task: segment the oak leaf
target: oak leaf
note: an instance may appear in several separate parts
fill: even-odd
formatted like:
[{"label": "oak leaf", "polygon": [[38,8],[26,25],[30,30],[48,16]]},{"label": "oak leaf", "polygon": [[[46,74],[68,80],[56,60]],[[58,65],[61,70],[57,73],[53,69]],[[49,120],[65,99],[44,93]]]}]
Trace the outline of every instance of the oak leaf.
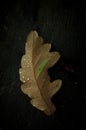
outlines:
[{"label": "oak leaf", "polygon": [[51,67],[59,60],[60,56],[61,55],[57,52],[50,52],[51,46],[52,45],[48,43],[44,44],[43,42],[43,38],[37,35],[39,34],[35,31],[31,31],[29,35],[28,34],[27,39],[25,47],[25,55],[22,56],[21,63],[21,68],[19,70],[20,76],[20,80],[24,83],[21,86],[21,90],[22,90],[24,94],[28,95],[31,99],[30,102],[33,106],[42,111],[46,114],[49,115],[53,114],[56,109],[54,105],[51,100],[52,96],[59,90],[62,84],[62,81],[59,79],[52,82],[50,82],[50,77],[47,70]]}]

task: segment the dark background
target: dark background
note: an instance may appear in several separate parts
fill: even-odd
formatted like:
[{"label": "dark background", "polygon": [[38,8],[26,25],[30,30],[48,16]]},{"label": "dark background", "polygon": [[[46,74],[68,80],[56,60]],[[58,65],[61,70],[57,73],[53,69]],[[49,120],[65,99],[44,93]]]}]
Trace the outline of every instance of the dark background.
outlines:
[{"label": "dark background", "polygon": [[[0,0],[0,128],[3,130],[21,130],[19,129],[28,130],[37,130],[35,129],[42,130],[72,130],[81,128],[83,130],[85,129],[85,124],[84,126],[85,118],[84,120],[85,114],[86,94],[85,75],[86,60],[85,56],[86,52],[86,9],[85,2],[81,1],[75,1],[69,0],[71,1],[63,0],[36,0],[12,1],[8,1],[3,0],[2,3]],[[59,51],[61,55],[59,62],[53,67],[49,69],[49,73],[51,77],[51,81],[59,78],[62,79],[63,83],[62,87],[56,95],[51,99],[55,105],[57,109],[54,115],[47,117],[40,111],[33,107],[29,102],[29,98],[21,92],[20,87],[21,83],[19,79],[19,75],[18,70],[20,66],[21,57],[24,53],[24,48],[27,34],[32,30],[38,30],[39,35],[43,37],[45,42],[52,42],[52,47],[51,51]],[[75,72],[68,71],[65,67],[69,68],[71,67]]]}]

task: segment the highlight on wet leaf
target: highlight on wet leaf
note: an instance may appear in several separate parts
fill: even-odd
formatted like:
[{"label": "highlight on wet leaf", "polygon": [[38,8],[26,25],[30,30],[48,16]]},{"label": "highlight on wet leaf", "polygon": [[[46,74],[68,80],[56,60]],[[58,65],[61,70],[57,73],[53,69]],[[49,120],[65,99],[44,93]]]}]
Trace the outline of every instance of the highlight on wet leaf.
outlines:
[{"label": "highlight on wet leaf", "polygon": [[23,93],[27,95],[31,99],[30,102],[34,107],[42,111],[47,115],[52,115],[55,111],[56,109],[54,105],[51,100],[52,96],[60,89],[62,84],[62,80],[58,79],[52,82],[50,82],[50,77],[48,73],[48,69],[54,65],[59,59],[60,58],[60,54],[57,52],[50,52],[51,46],[51,44],[49,43],[44,43],[42,37],[38,36],[38,33],[35,31],[31,31],[29,35],[27,36],[27,40],[25,46],[25,53],[22,57],[21,62],[21,68],[19,68],[20,79],[23,84],[21,85],[21,89]]}]

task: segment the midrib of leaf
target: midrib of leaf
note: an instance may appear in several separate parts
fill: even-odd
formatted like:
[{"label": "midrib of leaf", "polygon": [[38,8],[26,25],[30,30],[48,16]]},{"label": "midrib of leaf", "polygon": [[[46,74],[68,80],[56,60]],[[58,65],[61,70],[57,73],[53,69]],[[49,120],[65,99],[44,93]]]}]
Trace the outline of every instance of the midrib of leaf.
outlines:
[{"label": "midrib of leaf", "polygon": [[[37,86],[41,96],[47,107],[47,109],[49,109],[51,112],[52,113],[52,107],[51,107],[52,106],[52,102],[50,100],[47,99],[48,97],[47,98],[45,92],[40,89],[40,86],[38,84],[36,79],[36,76],[39,76],[41,72],[42,72],[49,59],[44,59],[40,63],[35,71],[35,72],[37,75],[34,75],[35,78],[34,78],[36,85]],[[39,72],[39,68],[41,68]],[[33,66],[33,65],[32,65]],[[32,68],[33,68],[33,67]],[[33,70],[34,71],[34,70]],[[40,98],[40,97],[39,97]]]}]

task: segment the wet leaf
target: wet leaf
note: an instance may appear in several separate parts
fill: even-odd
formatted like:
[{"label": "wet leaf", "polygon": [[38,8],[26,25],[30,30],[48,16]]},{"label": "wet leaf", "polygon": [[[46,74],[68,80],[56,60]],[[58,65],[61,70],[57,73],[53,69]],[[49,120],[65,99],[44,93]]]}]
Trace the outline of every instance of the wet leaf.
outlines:
[{"label": "wet leaf", "polygon": [[52,82],[50,82],[50,77],[47,72],[49,68],[53,66],[59,59],[60,58],[60,54],[57,52],[49,52],[51,47],[51,44],[49,43],[43,43],[43,38],[39,37],[37,32],[35,31],[33,31],[28,35],[25,47],[25,54],[26,55],[22,56],[21,63],[21,68],[19,70],[20,76],[20,80],[24,83],[21,86],[21,90],[22,90],[24,94],[28,95],[31,99],[30,103],[39,110],[44,111],[45,114],[49,115],[53,114],[56,109],[54,105],[51,100],[52,96],[59,90],[62,84],[62,81],[60,80],[59,79]]}]

